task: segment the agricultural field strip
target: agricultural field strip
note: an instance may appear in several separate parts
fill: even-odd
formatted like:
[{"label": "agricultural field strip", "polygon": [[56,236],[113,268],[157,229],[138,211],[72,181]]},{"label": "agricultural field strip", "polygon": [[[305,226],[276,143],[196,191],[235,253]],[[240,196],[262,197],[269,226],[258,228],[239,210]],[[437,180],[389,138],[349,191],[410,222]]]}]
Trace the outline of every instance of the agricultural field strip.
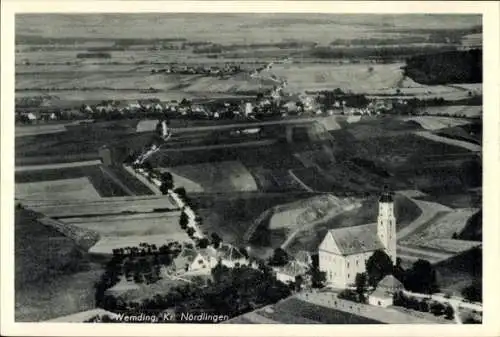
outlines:
[{"label": "agricultural field strip", "polygon": [[403,255],[409,255],[411,256],[412,254],[423,255],[431,257],[435,259],[440,259],[442,260],[450,257],[454,254],[450,253],[438,253],[435,251],[428,250],[424,249],[412,248],[405,246],[400,246],[398,245],[397,249],[399,254],[400,251]]},{"label": "agricultural field strip", "polygon": [[194,146],[190,147],[168,148],[161,149],[158,154],[160,155],[164,153],[175,152],[197,151],[202,150],[210,150],[230,148],[248,147],[257,146],[266,146],[273,145],[279,141],[276,139],[269,139],[271,140],[251,141],[239,143],[226,144],[216,145]]},{"label": "agricultural field strip", "polygon": [[17,126],[16,124],[15,131],[15,137],[33,136],[36,135],[56,133],[63,132],[67,131],[67,130],[64,124],[57,124],[59,125],[55,125],[33,126]]},{"label": "agricultural field strip", "polygon": [[103,165],[99,166],[99,167],[104,175],[106,176],[117,185],[125,191],[128,195],[132,196],[136,194],[128,188],[110,169]]},{"label": "agricultural field strip", "polygon": [[421,137],[429,139],[434,141],[456,146],[464,148],[471,151],[477,152],[481,152],[482,150],[482,146],[480,145],[474,144],[470,142],[454,139],[433,134],[431,132],[427,131],[417,131],[419,132],[415,132],[415,134]]},{"label": "agricultural field strip", "polygon": [[256,312],[251,312],[244,315],[245,319],[246,319],[254,323],[261,324],[278,324],[281,322],[273,320],[263,316]]},{"label": "agricultural field strip", "polygon": [[17,172],[36,171],[53,169],[70,168],[84,166],[96,166],[101,164],[101,160],[91,160],[87,161],[76,162],[64,163],[48,164],[40,165],[36,165],[18,166],[14,169]]},{"label": "agricultural field strip", "polygon": [[439,221],[429,222],[424,226],[420,227],[418,231],[413,232],[412,235],[406,237],[406,239],[399,242],[420,244],[421,243],[428,243],[435,239],[450,239],[454,233],[459,233],[464,229],[467,224],[467,220],[480,210],[477,208],[464,208],[462,209],[457,209],[450,212],[439,218]]},{"label": "agricultural field strip", "polygon": [[174,211],[178,208],[171,202],[170,198],[164,197],[155,199],[151,198],[143,199],[132,200],[114,201],[110,202],[104,199],[97,201],[73,203],[65,203],[63,202],[50,205],[40,205],[36,202],[28,202],[26,207],[31,208],[48,216],[62,218],[60,217],[65,217],[86,215],[115,214],[126,212],[152,212],[156,209],[168,209]]},{"label": "agricultural field strip", "polygon": [[417,230],[419,229],[419,227],[424,225],[444,212],[448,212],[452,211],[452,209],[438,203],[432,202],[428,202],[416,199],[410,198],[421,210],[421,215],[411,223],[399,231],[397,234],[398,241],[400,241]]},{"label": "agricultural field strip", "polygon": [[[373,306],[365,304],[362,304],[340,299],[334,294],[320,293],[308,293],[306,298],[305,294],[302,293],[294,297],[303,301],[308,305],[316,305],[322,307],[322,311],[330,309],[364,318],[377,321],[381,323],[398,324],[410,323],[415,324],[423,324],[436,323],[436,321],[432,320],[408,315],[391,308],[386,308],[378,307],[377,310],[373,310]],[[337,301],[337,307],[333,302]]]},{"label": "agricultural field strip", "polygon": [[300,124],[309,123],[332,119],[334,117],[306,117],[302,118],[297,118],[289,119],[274,121],[256,122],[248,123],[240,123],[219,125],[205,126],[196,127],[174,128],[172,130],[174,134],[189,132],[201,132],[205,131],[226,130],[235,129],[256,128],[262,126],[280,125],[293,124]]},{"label": "agricultural field strip", "polygon": [[137,246],[141,243],[147,242],[149,244],[154,244],[158,246],[171,242],[176,241],[180,242],[193,243],[192,239],[183,231],[178,231],[178,232],[167,234],[145,235],[116,236],[102,236],[96,244],[89,249],[89,253],[98,254],[112,254],[112,249],[123,248],[129,246]]},{"label": "agricultural field strip", "polygon": [[[282,249],[286,249],[288,246],[299,233],[306,230],[311,229],[315,226],[326,221],[330,220],[343,212],[349,210],[353,210],[351,209],[344,208],[345,206],[340,209],[331,209],[321,218],[303,225],[297,228],[288,235],[286,239],[281,246]],[[357,208],[362,207],[360,203],[355,205],[354,203],[353,208]]]}]

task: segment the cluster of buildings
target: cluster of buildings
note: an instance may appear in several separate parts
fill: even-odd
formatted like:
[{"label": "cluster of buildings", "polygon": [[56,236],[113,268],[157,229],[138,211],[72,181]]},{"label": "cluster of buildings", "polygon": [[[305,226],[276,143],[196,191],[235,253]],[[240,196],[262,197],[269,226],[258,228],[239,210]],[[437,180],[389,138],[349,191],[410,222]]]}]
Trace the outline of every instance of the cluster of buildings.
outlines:
[{"label": "cluster of buildings", "polygon": [[163,68],[157,69],[152,69],[151,72],[153,74],[161,73],[172,74],[184,74],[214,76],[232,75],[241,72],[241,69],[239,65],[230,64],[226,64],[220,67],[218,66],[202,66],[200,65],[196,66],[192,65],[174,66],[168,66]]}]

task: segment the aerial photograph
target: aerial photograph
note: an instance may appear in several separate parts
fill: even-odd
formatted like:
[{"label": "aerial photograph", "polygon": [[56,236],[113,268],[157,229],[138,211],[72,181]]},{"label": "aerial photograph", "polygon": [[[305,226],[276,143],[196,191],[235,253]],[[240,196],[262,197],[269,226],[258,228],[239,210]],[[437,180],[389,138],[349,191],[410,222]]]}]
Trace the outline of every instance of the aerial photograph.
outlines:
[{"label": "aerial photograph", "polygon": [[144,13],[15,14],[15,218],[14,231],[15,322],[266,324],[483,324],[482,217],[483,17],[476,14]]}]

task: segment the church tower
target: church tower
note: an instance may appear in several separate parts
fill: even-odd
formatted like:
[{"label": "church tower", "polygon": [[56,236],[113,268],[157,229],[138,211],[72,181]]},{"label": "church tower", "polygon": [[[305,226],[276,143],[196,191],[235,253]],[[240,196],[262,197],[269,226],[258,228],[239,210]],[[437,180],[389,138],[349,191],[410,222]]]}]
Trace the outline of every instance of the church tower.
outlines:
[{"label": "church tower", "polygon": [[390,256],[394,265],[396,261],[396,221],[394,213],[394,203],[393,194],[385,189],[379,200],[379,210],[377,222],[377,233],[380,240],[386,249],[386,253]]}]

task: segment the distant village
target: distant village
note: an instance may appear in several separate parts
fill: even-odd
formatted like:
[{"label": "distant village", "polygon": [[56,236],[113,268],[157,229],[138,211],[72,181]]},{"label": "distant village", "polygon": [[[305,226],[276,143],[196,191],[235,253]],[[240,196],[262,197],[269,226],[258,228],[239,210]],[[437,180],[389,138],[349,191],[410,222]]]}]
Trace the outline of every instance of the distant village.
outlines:
[{"label": "distant village", "polygon": [[277,118],[291,116],[311,115],[324,116],[341,115],[368,116],[386,114],[398,114],[407,115],[416,114],[425,115],[425,110],[414,106],[414,101],[403,99],[375,99],[371,100],[362,95],[339,93],[335,91],[331,92],[321,92],[317,94],[301,94],[285,95],[276,89],[271,91],[269,95],[259,94],[252,98],[245,98],[215,99],[205,102],[197,102],[186,99],[165,101],[156,98],[133,100],[111,100],[88,104],[83,104],[78,107],[62,107],[58,104],[52,102],[50,98],[40,98],[38,102],[33,102],[34,107],[26,106],[31,102],[24,102],[16,107],[16,123],[29,124],[61,120],[81,120],[85,119],[108,120],[131,118],[163,117],[172,118],[210,119],[265,118]]}]

